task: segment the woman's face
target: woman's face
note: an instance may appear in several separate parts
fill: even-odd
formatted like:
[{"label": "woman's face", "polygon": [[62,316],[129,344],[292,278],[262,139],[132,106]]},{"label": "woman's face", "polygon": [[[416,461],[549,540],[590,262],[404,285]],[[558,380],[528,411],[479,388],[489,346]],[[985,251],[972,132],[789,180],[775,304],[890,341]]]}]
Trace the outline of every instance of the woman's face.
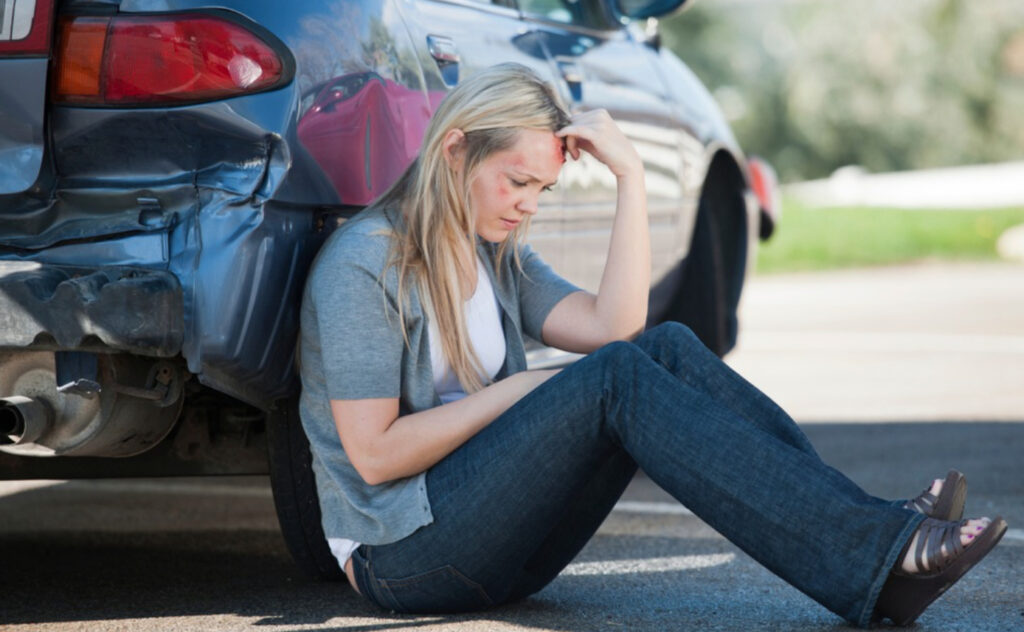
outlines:
[{"label": "woman's face", "polygon": [[490,242],[501,242],[527,217],[537,212],[539,196],[555,184],[565,159],[563,141],[550,131],[529,128],[521,130],[515,143],[511,148],[491,154],[480,163],[470,189],[470,206],[475,218],[475,231],[483,239]]}]

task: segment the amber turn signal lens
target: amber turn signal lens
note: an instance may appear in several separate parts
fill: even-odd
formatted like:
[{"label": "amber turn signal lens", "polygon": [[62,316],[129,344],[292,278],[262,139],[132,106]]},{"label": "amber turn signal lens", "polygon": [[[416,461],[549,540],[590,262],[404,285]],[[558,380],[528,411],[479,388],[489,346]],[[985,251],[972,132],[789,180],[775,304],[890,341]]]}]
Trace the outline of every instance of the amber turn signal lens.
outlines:
[{"label": "amber turn signal lens", "polygon": [[77,100],[93,100],[101,95],[101,79],[102,65],[109,22],[109,18],[75,18],[62,20],[59,28],[56,70],[55,95],[57,99],[73,102]]}]

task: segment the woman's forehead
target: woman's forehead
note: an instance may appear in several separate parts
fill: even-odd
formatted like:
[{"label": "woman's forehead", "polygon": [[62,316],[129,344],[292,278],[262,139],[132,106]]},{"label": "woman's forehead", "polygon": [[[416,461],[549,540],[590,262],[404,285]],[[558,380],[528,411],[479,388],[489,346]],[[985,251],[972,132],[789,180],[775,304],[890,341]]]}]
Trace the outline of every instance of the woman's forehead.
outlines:
[{"label": "woman's forehead", "polygon": [[500,153],[502,161],[506,166],[525,170],[529,173],[543,179],[544,175],[557,174],[565,160],[565,146],[563,140],[547,130],[524,129],[520,132],[516,143],[508,150]]}]

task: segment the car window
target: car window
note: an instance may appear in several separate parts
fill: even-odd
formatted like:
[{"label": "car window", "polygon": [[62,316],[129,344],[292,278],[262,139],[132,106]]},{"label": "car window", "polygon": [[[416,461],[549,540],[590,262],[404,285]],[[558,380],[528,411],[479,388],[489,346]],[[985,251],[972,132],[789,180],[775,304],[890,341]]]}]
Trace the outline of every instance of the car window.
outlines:
[{"label": "car window", "polygon": [[524,14],[549,21],[586,27],[596,29],[607,29],[615,26],[609,17],[603,2],[599,0],[518,0],[518,5]]}]

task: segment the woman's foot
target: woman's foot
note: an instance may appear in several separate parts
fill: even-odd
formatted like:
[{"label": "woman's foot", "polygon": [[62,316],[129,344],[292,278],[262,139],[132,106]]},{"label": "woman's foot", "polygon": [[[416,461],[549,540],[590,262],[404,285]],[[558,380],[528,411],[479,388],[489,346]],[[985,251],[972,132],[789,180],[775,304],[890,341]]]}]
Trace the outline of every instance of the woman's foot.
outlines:
[{"label": "woman's foot", "polygon": [[917,511],[929,517],[941,520],[958,520],[962,519],[967,490],[966,479],[963,474],[956,470],[950,470],[944,480],[936,478],[931,486],[916,497],[903,504],[905,508]]},{"label": "woman's foot", "polygon": [[985,518],[955,522],[925,518],[910,541],[905,547],[900,562],[890,574],[878,597],[874,614],[875,622],[887,617],[899,626],[909,625],[931,604],[992,550],[1007,530],[1007,523],[999,517],[990,520]]},{"label": "woman's foot", "polygon": [[[933,544],[928,542],[922,547],[922,554],[918,557],[919,539],[922,535],[920,528],[915,534],[910,543],[901,562],[900,567],[906,574],[927,573],[935,570],[932,566],[941,567],[954,555],[958,552],[954,544],[949,541],[938,541]],[[961,523],[959,531],[959,539],[961,546],[965,549],[970,546],[973,542],[991,523],[991,519],[984,517],[976,519],[966,520]],[[937,546],[939,554],[938,558],[924,554],[929,546]]]}]

